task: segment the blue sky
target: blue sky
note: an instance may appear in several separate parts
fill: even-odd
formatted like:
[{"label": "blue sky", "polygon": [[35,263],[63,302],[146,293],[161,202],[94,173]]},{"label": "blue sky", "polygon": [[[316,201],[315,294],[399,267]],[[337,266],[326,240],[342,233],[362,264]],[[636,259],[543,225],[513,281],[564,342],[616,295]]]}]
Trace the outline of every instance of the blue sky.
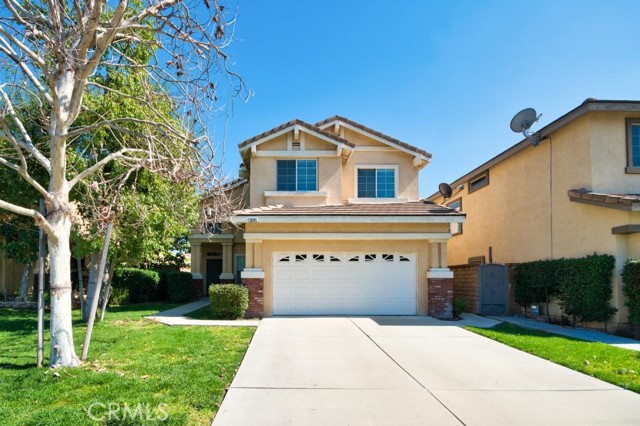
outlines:
[{"label": "blue sky", "polygon": [[[235,42],[230,50],[235,66],[255,95],[246,103],[235,101],[228,123],[225,147],[225,170],[235,177],[240,160],[236,143],[297,117],[312,124],[334,114],[342,115],[433,153],[433,162],[421,172],[420,194],[423,198],[435,192],[440,181],[450,182],[523,139],[508,128],[512,115],[528,106],[544,114],[533,130],[542,127],[588,99],[640,99],[640,1],[483,1],[395,1],[361,0],[323,1],[279,1],[239,0]],[[216,137],[220,140],[223,131],[219,125]]]}]

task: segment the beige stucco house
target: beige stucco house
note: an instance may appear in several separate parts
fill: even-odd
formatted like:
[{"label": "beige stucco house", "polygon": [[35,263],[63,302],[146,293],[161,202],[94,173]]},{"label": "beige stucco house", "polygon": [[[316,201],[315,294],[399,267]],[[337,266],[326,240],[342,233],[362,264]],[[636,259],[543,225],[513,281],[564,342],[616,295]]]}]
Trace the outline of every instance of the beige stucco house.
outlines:
[{"label": "beige stucco house", "polygon": [[342,117],[335,116],[312,125],[300,120],[293,120],[240,143],[239,147],[243,162],[241,177],[227,186],[244,197],[244,208],[235,212],[231,223],[191,235],[193,277],[205,292],[208,284],[232,281],[244,283],[250,290],[249,316],[362,314],[451,316],[452,288],[452,273],[447,267],[447,242],[451,237],[450,226],[464,222],[464,213],[419,199],[418,172],[430,162],[430,153]]},{"label": "beige stucco house", "polygon": [[[464,211],[469,216],[463,226],[454,225],[452,238],[449,243],[448,263],[451,267],[488,259],[490,248],[494,262],[511,263],[566,257],[581,257],[595,252],[616,256],[616,267],[614,272],[612,304],[619,309],[613,321],[620,323],[628,322],[621,283],[620,272],[626,259],[640,259],[640,101],[604,101],[587,99],[584,103],[538,131],[540,143],[535,147],[526,139],[452,182],[453,196],[445,202],[438,192],[427,199]],[[550,308],[551,314],[561,314],[556,305]]]}]

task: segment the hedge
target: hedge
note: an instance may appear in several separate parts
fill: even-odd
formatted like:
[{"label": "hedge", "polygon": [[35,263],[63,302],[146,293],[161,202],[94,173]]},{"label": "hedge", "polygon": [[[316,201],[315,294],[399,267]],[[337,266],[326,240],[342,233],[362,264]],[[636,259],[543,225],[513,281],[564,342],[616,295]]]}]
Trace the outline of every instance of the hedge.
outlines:
[{"label": "hedge", "polygon": [[640,260],[630,261],[625,262],[622,272],[623,291],[627,299],[626,304],[629,309],[629,315],[628,319],[630,323],[636,324],[640,324]]},{"label": "hedge", "polygon": [[209,295],[211,302],[211,310],[214,317],[222,319],[238,319],[243,317],[248,307],[249,296],[247,287],[235,284],[214,284],[209,287]]},{"label": "hedge", "polygon": [[560,260],[538,260],[540,261],[529,262],[516,265],[514,271],[514,294],[516,302],[525,307],[536,304],[544,303],[548,304],[553,297],[557,295],[559,289],[558,276]]},{"label": "hedge", "polygon": [[175,271],[167,271],[165,272],[167,291],[167,297],[169,302],[174,303],[181,303],[189,301],[192,297],[192,274],[187,272]]},{"label": "hedge", "polygon": [[129,290],[129,299],[131,303],[142,303],[156,300],[158,287],[160,278],[158,272],[150,270],[146,270],[135,268],[117,268],[114,272],[112,283],[114,288],[125,288]]},{"label": "hedge", "polygon": [[516,266],[514,280],[516,302],[524,306],[540,303],[547,302],[553,297],[557,297],[560,307],[565,315],[572,317],[573,323],[589,321],[607,321],[617,310],[609,304],[612,294],[611,279],[615,263],[615,259],[610,255],[599,255],[595,254],[582,258],[546,260],[523,263]]}]

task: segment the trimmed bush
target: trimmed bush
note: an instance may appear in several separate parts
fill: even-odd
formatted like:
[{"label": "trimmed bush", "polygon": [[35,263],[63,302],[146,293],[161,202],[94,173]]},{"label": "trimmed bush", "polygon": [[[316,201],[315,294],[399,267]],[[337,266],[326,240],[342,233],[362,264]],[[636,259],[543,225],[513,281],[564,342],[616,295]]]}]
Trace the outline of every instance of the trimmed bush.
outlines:
[{"label": "trimmed bush", "polygon": [[247,288],[243,286],[234,284],[214,284],[209,287],[209,297],[211,301],[211,310],[214,317],[221,319],[238,319],[243,317],[249,305],[249,293]]},{"label": "trimmed bush", "polygon": [[129,290],[130,303],[142,303],[157,300],[157,293],[160,276],[156,271],[133,268],[117,268],[114,272],[112,283],[113,288],[125,288]]},{"label": "trimmed bush", "polygon": [[546,311],[548,318],[549,312],[548,305],[552,298],[558,294],[559,288],[558,275],[560,268],[560,260],[540,260],[516,265],[514,271],[514,294],[516,302],[527,309],[527,307],[544,303],[547,307]]},{"label": "trimmed bush", "polygon": [[129,290],[126,288],[116,288],[112,287],[110,292],[109,299],[109,305],[121,305],[125,304],[129,302]]},{"label": "trimmed bush", "polygon": [[467,305],[467,300],[460,298],[455,298],[453,302],[453,314],[454,318],[459,318],[462,313],[465,312]]},{"label": "trimmed bush", "polygon": [[182,303],[191,300],[192,296],[192,274],[187,272],[173,271],[165,271],[164,275],[166,281],[168,301],[174,303]]},{"label": "trimmed bush", "polygon": [[572,323],[594,321],[603,322],[609,320],[617,310],[609,304],[612,294],[612,287],[611,283],[615,262],[614,256],[608,255],[598,255],[594,254],[584,258],[572,259],[562,259],[560,263],[559,283],[560,283],[558,296],[559,304],[564,313],[572,318]]},{"label": "trimmed bush", "polygon": [[617,311],[609,304],[612,294],[611,280],[615,262],[613,256],[595,254],[583,258],[544,260],[524,263],[516,265],[514,272],[514,289],[516,302],[525,307],[535,304],[548,303],[553,297],[557,298],[564,314],[570,316],[574,325],[578,322],[591,321],[607,321]]},{"label": "trimmed bush", "polygon": [[159,276],[159,281],[157,295],[157,299],[161,301],[168,301],[169,298],[168,293],[167,276],[168,270],[156,270]]},{"label": "trimmed bush", "polygon": [[629,309],[628,321],[633,324],[640,324],[640,260],[630,261],[625,262],[622,272],[623,291],[627,299],[626,304]]}]

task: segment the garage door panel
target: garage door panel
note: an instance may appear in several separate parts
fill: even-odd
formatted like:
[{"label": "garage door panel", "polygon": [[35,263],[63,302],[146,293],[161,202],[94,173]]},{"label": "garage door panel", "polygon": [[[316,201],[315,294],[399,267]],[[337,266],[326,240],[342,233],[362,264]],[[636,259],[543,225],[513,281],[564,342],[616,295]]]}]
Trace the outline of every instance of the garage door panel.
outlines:
[{"label": "garage door panel", "polygon": [[416,254],[398,253],[315,253],[279,253],[274,255],[273,276],[273,314],[278,315],[331,315],[340,314],[363,315],[416,315]]}]

